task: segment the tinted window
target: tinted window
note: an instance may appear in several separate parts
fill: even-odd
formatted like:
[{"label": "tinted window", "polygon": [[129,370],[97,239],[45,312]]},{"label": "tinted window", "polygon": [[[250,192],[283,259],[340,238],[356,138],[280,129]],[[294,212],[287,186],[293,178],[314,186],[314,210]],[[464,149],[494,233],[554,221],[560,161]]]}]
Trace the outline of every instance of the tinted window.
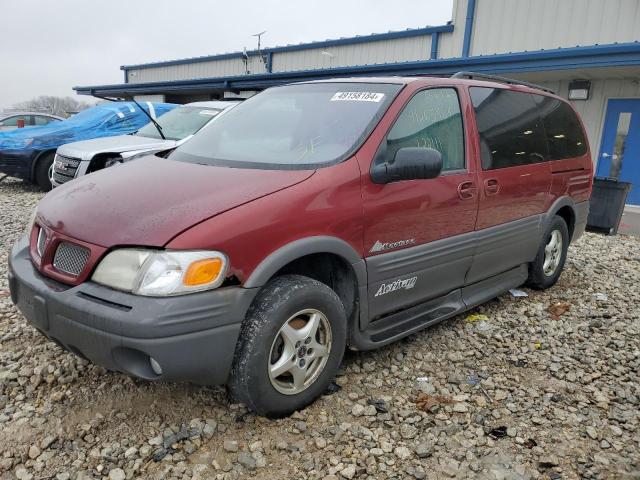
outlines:
[{"label": "tinted window", "polygon": [[438,150],[443,156],[443,171],[463,169],[465,165],[464,156],[464,139],[461,112],[457,92],[451,88],[426,89],[416,94],[405,107],[387,136],[387,148],[385,158],[386,162],[392,162],[398,149],[405,147],[413,147],[432,148]]},{"label": "tinted window", "polygon": [[30,118],[29,116],[19,115],[21,116],[16,116],[8,118],[2,121],[3,126],[18,127],[18,123],[19,119],[24,121],[24,125],[26,126],[30,125]]},{"label": "tinted window", "polygon": [[534,100],[538,105],[545,129],[549,152],[550,159],[554,160],[581,156],[586,153],[586,142],[583,131],[576,115],[572,108],[564,102],[553,98],[540,95],[533,95]]},{"label": "tinted window", "polygon": [[35,119],[35,125],[46,125],[50,123],[58,120],[54,118],[39,115],[34,117]]},{"label": "tinted window", "polygon": [[470,92],[475,112],[480,138],[482,165],[483,169],[495,169],[529,164],[544,161],[547,157],[547,150],[544,131],[533,96],[529,94],[501,89],[497,89],[481,87],[471,87]]}]

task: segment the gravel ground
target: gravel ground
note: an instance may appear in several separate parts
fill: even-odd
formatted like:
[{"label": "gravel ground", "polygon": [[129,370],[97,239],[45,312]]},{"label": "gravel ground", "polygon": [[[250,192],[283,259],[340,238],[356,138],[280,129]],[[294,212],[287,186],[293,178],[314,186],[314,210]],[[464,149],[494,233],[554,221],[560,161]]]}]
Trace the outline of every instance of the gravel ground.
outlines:
[{"label": "gravel ground", "polygon": [[444,478],[640,478],[640,285],[640,243],[637,238],[621,236],[612,238],[587,234],[571,248],[566,269],[557,286],[545,292],[525,290],[529,297],[517,299],[507,294],[471,312],[474,316],[463,315],[378,351],[347,354],[334,392],[290,418],[274,421],[248,414],[242,406],[229,404],[223,389],[143,382],[93,366],[50,343],[29,326],[8,299],[6,276],[7,253],[42,194],[19,182],[4,179],[0,189],[0,479],[176,478],[180,479],[293,478],[325,479]]}]

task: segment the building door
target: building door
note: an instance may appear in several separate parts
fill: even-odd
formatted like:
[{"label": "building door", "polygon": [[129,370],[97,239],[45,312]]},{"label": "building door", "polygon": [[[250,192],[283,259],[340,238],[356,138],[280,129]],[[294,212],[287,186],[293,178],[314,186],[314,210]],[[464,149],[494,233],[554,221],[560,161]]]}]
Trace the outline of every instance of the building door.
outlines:
[{"label": "building door", "polygon": [[613,99],[608,101],[606,114],[597,169],[598,176],[615,178],[632,184],[632,188],[627,197],[627,204],[640,205],[640,99]]}]

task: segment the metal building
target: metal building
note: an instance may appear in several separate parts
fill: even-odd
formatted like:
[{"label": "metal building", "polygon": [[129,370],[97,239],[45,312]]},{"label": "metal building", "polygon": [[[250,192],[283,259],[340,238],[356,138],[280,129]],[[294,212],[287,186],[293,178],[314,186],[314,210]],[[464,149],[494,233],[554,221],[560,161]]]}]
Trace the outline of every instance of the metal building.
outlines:
[{"label": "metal building", "polygon": [[633,0],[454,0],[452,20],[446,25],[269,48],[256,51],[240,52],[136,65],[123,65],[124,80],[123,84],[75,87],[79,94],[115,97],[131,94],[138,98],[182,103],[233,94],[246,95],[273,85],[295,81],[342,76],[383,75],[449,74],[462,70],[503,75],[541,84],[572,100],[586,126],[597,174],[603,176],[617,173],[619,178],[634,183],[628,202],[640,206],[640,1]]}]

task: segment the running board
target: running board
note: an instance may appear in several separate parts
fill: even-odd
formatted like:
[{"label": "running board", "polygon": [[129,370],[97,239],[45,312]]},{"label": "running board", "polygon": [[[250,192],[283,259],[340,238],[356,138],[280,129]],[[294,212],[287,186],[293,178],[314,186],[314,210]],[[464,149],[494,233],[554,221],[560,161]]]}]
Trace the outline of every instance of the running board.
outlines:
[{"label": "running board", "polygon": [[381,318],[370,323],[365,331],[355,330],[351,332],[350,346],[358,350],[368,350],[380,347],[396,341],[404,337],[440,322],[472,308],[524,283],[528,275],[528,266],[524,264],[516,268],[490,278],[451,292],[446,295]]}]

